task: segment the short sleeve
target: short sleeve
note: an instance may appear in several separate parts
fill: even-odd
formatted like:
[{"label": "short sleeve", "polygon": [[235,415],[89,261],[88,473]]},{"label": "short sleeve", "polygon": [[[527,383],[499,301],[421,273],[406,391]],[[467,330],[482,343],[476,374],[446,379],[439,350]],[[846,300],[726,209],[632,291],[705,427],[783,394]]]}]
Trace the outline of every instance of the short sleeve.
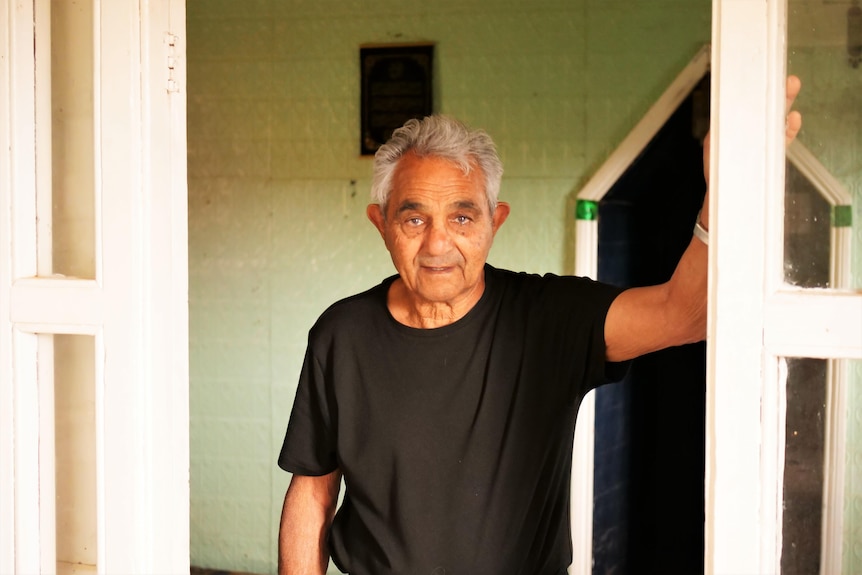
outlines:
[{"label": "short sleeve", "polygon": [[314,356],[309,345],[301,372],[296,396],[278,461],[278,466],[287,471],[301,475],[320,476],[334,471],[338,466],[336,452],[336,434],[334,420],[334,409],[331,403],[324,371]]},{"label": "short sleeve", "polygon": [[[549,329],[555,340],[559,338],[559,345],[547,344],[558,350],[558,355],[549,361],[561,365],[564,373],[559,379],[576,383],[572,399],[579,401],[590,390],[602,385],[619,380],[625,375],[629,366],[628,362],[615,363],[606,361],[605,325],[607,314],[614,300],[624,289],[587,278],[546,274],[543,295],[537,298],[542,304],[543,330]],[[540,338],[548,337],[543,333]]]}]

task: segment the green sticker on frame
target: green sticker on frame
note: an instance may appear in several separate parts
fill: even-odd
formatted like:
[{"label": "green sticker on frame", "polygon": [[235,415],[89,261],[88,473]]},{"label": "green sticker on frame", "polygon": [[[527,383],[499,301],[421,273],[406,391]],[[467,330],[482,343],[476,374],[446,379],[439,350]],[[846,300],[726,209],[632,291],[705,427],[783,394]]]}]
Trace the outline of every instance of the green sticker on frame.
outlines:
[{"label": "green sticker on frame", "polygon": [[837,205],[832,207],[831,218],[831,223],[832,227],[852,227],[852,205]]},{"label": "green sticker on frame", "polygon": [[590,200],[577,200],[576,205],[576,211],[575,215],[577,220],[596,220],[598,215],[598,203]]}]

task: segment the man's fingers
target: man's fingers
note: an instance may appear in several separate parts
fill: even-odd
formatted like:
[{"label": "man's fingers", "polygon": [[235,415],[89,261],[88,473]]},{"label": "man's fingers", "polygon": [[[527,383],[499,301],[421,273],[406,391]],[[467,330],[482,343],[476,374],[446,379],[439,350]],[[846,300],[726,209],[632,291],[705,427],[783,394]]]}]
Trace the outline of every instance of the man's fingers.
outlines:
[{"label": "man's fingers", "polygon": [[786,122],[786,143],[789,144],[795,139],[801,128],[802,124],[802,115],[797,111],[792,111],[787,115]]},{"label": "man's fingers", "polygon": [[[801,81],[797,76],[789,75],[786,81],[786,142],[788,145],[797,137],[802,125],[802,116],[800,112],[791,109],[793,104],[801,89]],[[704,139],[704,166],[705,176],[708,176],[709,132]]]},{"label": "man's fingers", "polygon": [[786,84],[786,106],[785,110],[789,112],[795,100],[801,89],[801,81],[797,76],[791,75],[787,77]]},{"label": "man's fingers", "polygon": [[802,117],[800,113],[791,109],[795,100],[801,89],[801,81],[797,76],[791,75],[787,77],[786,84],[786,143],[789,144],[795,139],[801,128],[802,124]]}]

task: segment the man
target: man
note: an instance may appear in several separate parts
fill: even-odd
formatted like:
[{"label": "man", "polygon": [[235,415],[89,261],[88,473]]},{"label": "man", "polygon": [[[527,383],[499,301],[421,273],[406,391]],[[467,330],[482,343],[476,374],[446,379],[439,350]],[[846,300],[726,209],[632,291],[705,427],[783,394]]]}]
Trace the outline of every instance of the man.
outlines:
[{"label": "man", "polygon": [[[405,123],[376,154],[369,218],[381,235],[398,273],[368,291],[333,304],[313,326],[294,406],[278,465],[294,474],[285,497],[279,540],[280,574],[324,573],[330,556],[342,571],[356,574],[564,574],[572,559],[569,532],[569,489],[572,442],[578,405],[588,390],[619,377],[627,360],[661,349],[704,339],[706,320],[707,250],[702,234],[692,240],[671,279],[663,285],[623,290],[581,278],[519,274],[493,268],[486,261],[494,236],[511,211],[497,196],[503,171],[490,137],[444,116]],[[795,112],[788,116],[788,139],[796,136],[802,119]],[[799,91],[798,79],[788,80],[788,108]],[[341,508],[334,513],[342,476],[347,489]],[[708,197],[698,224],[707,222]]]}]

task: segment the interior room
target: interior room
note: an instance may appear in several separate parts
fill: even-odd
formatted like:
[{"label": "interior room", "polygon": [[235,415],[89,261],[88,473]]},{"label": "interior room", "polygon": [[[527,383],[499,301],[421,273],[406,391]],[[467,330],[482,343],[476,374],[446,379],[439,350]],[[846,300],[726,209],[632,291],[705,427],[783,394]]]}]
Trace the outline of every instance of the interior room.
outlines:
[{"label": "interior room", "polygon": [[[642,3],[544,0],[527,4],[508,1],[385,2],[189,0],[187,4],[188,60],[188,122],[191,409],[191,561],[194,566],[258,573],[274,572],[279,514],[289,476],[274,465],[290,411],[309,327],[330,302],[372,286],[394,271],[377,233],[365,218],[372,160],[360,154],[360,46],[433,44],[433,109],[487,130],[497,142],[505,170],[501,197],[512,205],[512,215],[496,240],[489,261],[496,266],[538,273],[573,273],[574,196],[697,51],[710,42],[711,3],[682,0]],[[820,157],[859,196],[859,162],[850,157],[860,142],[846,127],[858,125],[862,79],[846,57],[847,44],[827,31],[813,37],[801,24],[809,14],[801,2],[791,2],[791,54],[788,69],[816,88],[801,95],[798,105],[806,110],[806,124],[800,140],[820,147],[828,157]],[[843,31],[846,8],[818,8],[824,27]],[[850,507],[844,525],[852,541],[862,519]],[[846,149],[821,143],[847,140]],[[846,489],[860,490],[853,473]],[[854,262],[857,281],[861,265],[857,251]],[[677,456],[703,458],[703,450]],[[639,518],[637,527],[647,530],[649,521]],[[847,561],[859,561],[859,556],[848,550]]]},{"label": "interior room", "polygon": [[293,398],[309,327],[330,302],[372,286],[394,271],[377,233],[364,216],[369,197],[370,157],[360,155],[360,45],[431,42],[434,46],[433,109],[489,131],[498,146],[505,170],[501,197],[512,204],[512,215],[496,239],[489,261],[496,266],[532,272],[572,273],[573,196],[710,36],[710,3],[684,0],[657,3],[559,2],[374,2],[217,2],[191,0],[187,3],[190,279],[192,565],[264,573],[274,571],[279,512],[289,477],[275,466]]}]

